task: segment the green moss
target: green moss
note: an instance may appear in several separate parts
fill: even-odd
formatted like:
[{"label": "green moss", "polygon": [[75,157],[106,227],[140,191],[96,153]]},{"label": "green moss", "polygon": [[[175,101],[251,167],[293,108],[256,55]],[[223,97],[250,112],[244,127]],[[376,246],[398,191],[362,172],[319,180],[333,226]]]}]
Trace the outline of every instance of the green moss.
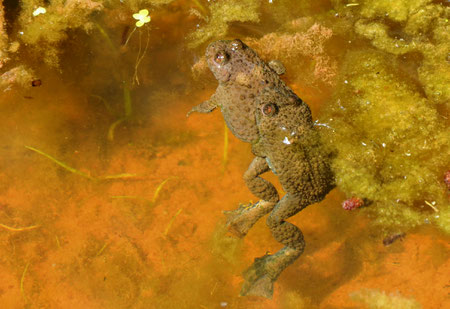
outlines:
[{"label": "green moss", "polygon": [[448,206],[447,208],[443,208],[439,213],[439,220],[437,220],[437,223],[440,228],[445,232],[450,235],[450,209]]},{"label": "green moss", "polygon": [[211,38],[218,39],[223,37],[227,34],[229,23],[234,22],[259,22],[259,14],[260,2],[256,0],[220,0],[222,1],[212,2],[209,7],[210,15],[205,17],[206,23],[194,32],[190,34],[188,38],[191,41],[187,44],[190,48],[194,48],[211,39]]},{"label": "green moss", "polygon": [[394,1],[390,0],[365,0],[363,1],[358,1],[362,5],[361,14],[362,16],[368,18],[382,17],[389,16],[389,18],[395,21],[400,22],[404,21],[407,19],[410,12],[422,7],[427,4],[432,2],[432,0],[398,0]]},{"label": "green moss", "polygon": [[[450,13],[450,8],[438,4],[426,5],[431,1],[423,0],[408,2],[410,5],[404,5],[402,1],[384,1],[373,3],[369,1],[365,2],[364,8],[361,12],[364,18],[358,20],[355,24],[355,32],[369,40],[377,48],[395,55],[403,55],[413,52],[421,54],[423,58],[422,64],[418,69],[418,77],[427,95],[434,102],[440,104],[449,104],[450,100],[450,64],[447,58],[450,47],[450,27],[449,23]],[[386,14],[385,18],[394,21],[400,21],[405,22],[400,25],[393,26],[388,23],[374,22],[372,18],[382,13]],[[402,3],[402,9],[396,6]],[[395,36],[389,33],[396,32]]]},{"label": "green moss", "polygon": [[348,53],[343,63],[341,80],[335,94],[334,103],[326,108],[321,121],[327,123],[332,128],[325,135],[329,142],[336,150],[337,155],[333,163],[339,188],[348,195],[369,199],[373,203],[363,211],[374,217],[374,222],[386,228],[399,227],[410,228],[429,221],[434,221],[442,227],[442,218],[426,203],[434,203],[436,209],[441,212],[448,211],[448,203],[442,178],[442,172],[450,160],[447,129],[441,115],[424,95],[420,88],[408,74],[402,72],[401,67],[397,60],[385,53],[369,49]]},{"label": "green moss", "polygon": [[355,301],[364,303],[368,309],[389,309],[393,308],[410,309],[419,309],[423,307],[415,300],[411,298],[406,298],[400,295],[396,295],[392,294],[388,295],[383,291],[381,291],[370,289],[361,289],[361,290],[354,292],[350,294],[351,299]]},{"label": "green moss", "polygon": [[[80,28],[87,31],[92,28],[92,24],[89,20],[89,17],[93,12],[102,8],[102,3],[88,0],[67,2],[63,0],[51,0],[48,6],[41,1],[31,0],[25,0],[21,2],[21,12],[19,18],[23,35],[19,37],[24,43],[33,46],[43,58],[46,63],[52,66],[58,66],[59,62],[59,43],[67,38],[67,31]],[[34,10],[40,6],[46,7],[46,13],[37,16],[33,16]]]},{"label": "green moss", "polygon": [[125,0],[127,1],[119,0],[97,0],[97,2],[102,2],[106,5],[104,6],[113,7],[124,7],[128,10],[132,11],[133,12],[137,12],[142,9],[148,9],[151,7],[157,7],[161,6],[166,5],[174,1],[175,0]]}]

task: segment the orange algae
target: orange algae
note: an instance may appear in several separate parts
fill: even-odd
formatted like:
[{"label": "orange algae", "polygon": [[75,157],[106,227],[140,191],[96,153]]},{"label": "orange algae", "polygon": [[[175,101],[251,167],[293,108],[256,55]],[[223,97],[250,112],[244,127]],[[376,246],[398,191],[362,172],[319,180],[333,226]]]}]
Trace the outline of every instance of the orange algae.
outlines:
[{"label": "orange algae", "polygon": [[[18,55],[6,46],[9,59],[1,74],[23,64],[38,72],[43,82],[42,87],[32,88],[26,77],[22,89],[12,78],[0,98],[0,182],[0,222],[9,227],[40,227],[21,231],[0,229],[1,262],[0,307],[21,309],[25,306],[58,308],[215,308],[224,305],[230,308],[337,308],[361,306],[349,295],[385,300],[388,295],[401,296],[426,308],[448,307],[446,274],[450,271],[448,238],[429,226],[419,226],[388,247],[382,244],[383,234],[369,224],[375,221],[386,227],[403,228],[422,223],[426,218],[445,229],[445,189],[440,182],[444,159],[445,99],[434,91],[446,91],[440,85],[444,80],[445,66],[440,66],[444,40],[442,15],[421,12],[414,7],[394,18],[408,18],[407,31],[419,31],[419,25],[438,35],[424,47],[397,54],[391,45],[380,46],[363,28],[387,12],[395,12],[387,2],[359,1],[360,6],[347,6],[345,1],[319,2],[275,1],[263,4],[249,14],[258,14],[260,23],[226,21],[226,32],[210,35],[209,41],[231,36],[253,43],[266,58],[281,57],[287,69],[286,80],[311,106],[316,118],[337,131],[322,130],[331,148],[344,150],[336,155],[335,166],[341,186],[320,204],[311,206],[289,220],[303,229],[307,245],[304,255],[279,278],[273,300],[237,296],[242,282],[241,273],[254,257],[280,248],[261,219],[244,240],[238,240],[227,235],[222,212],[255,199],[244,186],[242,175],[252,159],[250,148],[231,135],[227,138],[227,157],[225,166],[223,120],[220,113],[184,118],[188,109],[210,96],[217,84],[207,73],[197,82],[190,77],[191,65],[204,54],[203,43],[190,51],[187,46],[197,23],[203,28],[207,23],[190,14],[188,9],[197,7],[192,1],[148,1],[69,1],[74,5],[102,4],[101,9],[84,8],[78,17],[53,27],[48,39],[41,33],[41,38],[50,51],[43,54],[31,54],[19,36],[9,32],[7,45],[17,40],[21,42]],[[134,111],[115,130],[114,139],[108,142],[107,133],[112,123],[124,115],[123,82],[131,82],[139,49],[138,35],[134,34],[126,46],[121,46],[121,37],[130,33],[135,22],[131,15],[141,9],[148,5],[152,17],[149,49],[138,70],[140,84],[129,89]],[[138,173],[137,177],[94,182],[70,173],[25,149],[23,145],[37,145],[63,162],[82,162],[83,172],[94,171],[100,175],[115,175],[123,170]],[[389,162],[408,164],[409,173],[431,185],[418,186],[417,195],[411,195],[412,177],[386,182],[394,172],[385,168]],[[367,216],[342,211],[340,204],[346,197],[337,190],[372,198],[373,204],[357,211]],[[366,143],[367,138],[381,137],[386,128],[393,128],[392,143],[396,146],[381,154],[373,143]],[[82,19],[100,24],[111,42],[95,30],[86,30],[76,22]],[[383,206],[388,196],[399,196],[413,204],[399,203],[401,211]],[[428,146],[409,157],[402,152],[407,146],[418,147],[425,137]],[[58,64],[59,70],[54,70],[35,61],[36,56],[45,56],[50,65]],[[52,9],[63,10],[62,2],[50,1]],[[213,3],[232,8],[234,1],[218,1]],[[434,7],[424,7],[425,12],[443,11]],[[375,5],[374,13],[359,13]],[[382,213],[381,209],[388,209],[393,218]],[[213,5],[199,1],[209,11]],[[87,67],[81,59],[92,59]],[[276,182],[276,176],[266,175],[270,180]],[[50,41],[52,37],[60,36],[60,41]],[[104,101],[93,99],[92,95],[100,96]],[[421,155],[422,166],[415,165]]]}]

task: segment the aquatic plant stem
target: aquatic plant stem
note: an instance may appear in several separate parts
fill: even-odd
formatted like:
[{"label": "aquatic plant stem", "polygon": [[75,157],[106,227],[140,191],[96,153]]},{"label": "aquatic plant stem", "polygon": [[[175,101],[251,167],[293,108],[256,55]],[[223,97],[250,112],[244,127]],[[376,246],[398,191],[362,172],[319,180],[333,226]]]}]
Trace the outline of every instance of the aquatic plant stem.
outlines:
[{"label": "aquatic plant stem", "polygon": [[150,32],[148,26],[147,28],[147,39],[145,47],[143,51],[142,52],[142,35],[140,30],[139,33],[139,49],[138,54],[135,65],[134,69],[133,84],[136,82],[137,85],[141,85],[140,84],[138,76],[138,68],[145,55],[149,45],[150,37]]},{"label": "aquatic plant stem", "polygon": [[99,251],[97,252],[96,257],[100,256],[108,245],[108,243],[105,243]]},{"label": "aquatic plant stem", "polygon": [[16,228],[8,226],[4,224],[1,224],[0,222],[0,227],[1,227],[8,230],[16,232],[17,231],[24,231],[34,229],[40,227],[40,225],[36,225],[20,228]]},{"label": "aquatic plant stem", "polygon": [[102,36],[104,37],[108,44],[111,50],[115,50],[117,49],[112,42],[109,36],[105,30],[97,23],[94,23],[97,28]]},{"label": "aquatic plant stem", "polygon": [[113,141],[114,139],[114,131],[117,126],[118,125],[126,120],[126,118],[120,118],[111,124],[108,130],[107,138],[109,141]]},{"label": "aquatic plant stem", "polygon": [[121,179],[135,177],[136,175],[137,174],[124,173],[113,175],[100,176],[96,177],[90,175],[90,173],[85,173],[69,166],[46,153],[33,147],[29,146],[24,146],[24,147],[37,153],[49,159],[58,165],[70,172],[89,179],[92,180],[106,180]]},{"label": "aquatic plant stem", "polygon": [[131,95],[129,86],[128,86],[126,82],[123,87],[124,112],[124,117],[120,118],[111,124],[108,130],[107,138],[110,142],[114,140],[114,132],[116,127],[121,123],[127,120],[132,114],[132,106]]},{"label": "aquatic plant stem", "polygon": [[136,31],[137,27],[134,27],[134,28],[130,34],[128,36],[123,46],[126,46],[131,37],[134,33]]},{"label": "aquatic plant stem", "polygon": [[30,264],[30,262],[29,261],[26,265],[21,278],[20,285],[20,290],[22,295],[25,300],[25,302],[28,302],[28,300],[24,292],[24,288],[23,287],[25,275],[27,271]]},{"label": "aquatic plant stem", "polygon": [[168,177],[168,178],[161,182],[155,190],[153,197],[151,201],[152,204],[155,204],[156,201],[162,188],[170,179],[174,179],[178,177]]},{"label": "aquatic plant stem", "polygon": [[154,192],[152,199],[150,200],[147,198],[140,196],[129,195],[125,195],[111,196],[111,198],[116,199],[132,199],[141,200],[149,203],[149,206],[152,207],[155,205],[160,192],[165,184],[171,179],[175,179],[179,177],[177,177],[171,176],[161,182],[157,187]]},{"label": "aquatic plant stem", "polygon": [[42,151],[30,146],[26,146],[24,147],[35,152],[49,159],[58,165],[70,172],[89,179],[94,179],[93,177],[88,174],[71,167],[66,164],[47,154],[43,152]]},{"label": "aquatic plant stem", "polygon": [[90,96],[97,99],[104,104],[105,107],[110,114],[113,114],[113,111],[110,105],[105,99],[100,96],[91,94]]},{"label": "aquatic plant stem", "polygon": [[119,174],[112,175],[100,176],[96,177],[93,179],[102,180],[109,180],[120,179],[133,178],[137,176],[136,174],[126,173],[123,173]]},{"label": "aquatic plant stem", "polygon": [[425,204],[429,206],[429,207],[433,209],[433,211],[438,212],[440,211],[431,203],[427,201],[425,201]]},{"label": "aquatic plant stem", "polygon": [[165,230],[163,235],[165,236],[163,237],[166,237],[177,216],[181,213],[183,209],[181,207],[171,219],[168,224]]}]

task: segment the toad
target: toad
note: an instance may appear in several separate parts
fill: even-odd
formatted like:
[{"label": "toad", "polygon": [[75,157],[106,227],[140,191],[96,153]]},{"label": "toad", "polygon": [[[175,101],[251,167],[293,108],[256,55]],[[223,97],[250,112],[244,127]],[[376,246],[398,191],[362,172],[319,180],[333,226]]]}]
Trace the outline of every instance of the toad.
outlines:
[{"label": "toad", "polygon": [[[216,93],[208,100],[193,108],[188,114],[195,112],[207,113],[219,106],[229,128],[239,139],[252,144],[252,151],[255,157],[244,175],[245,182],[252,193],[261,201],[247,206],[241,205],[237,210],[226,212],[229,231],[242,238],[261,217],[269,213],[267,224],[276,240],[285,246],[274,254],[267,254],[260,258],[256,258],[253,264],[244,274],[245,281],[240,295],[255,295],[270,298],[273,293],[273,284],[285,268],[291,264],[302,254],[305,244],[302,233],[297,227],[285,220],[299,212],[308,205],[321,201],[334,186],[334,178],[330,168],[328,155],[321,145],[318,133],[314,126],[309,108],[279,77],[284,71],[284,67],[278,61],[272,61],[267,64],[250,48],[239,40],[213,42],[207,49],[206,55],[209,66],[219,83]],[[277,175],[286,194],[281,200],[275,186],[259,176],[269,170]]]},{"label": "toad", "polygon": [[215,93],[211,97],[210,99],[192,108],[187,117],[193,112],[208,113],[219,107],[228,126],[232,133],[238,138],[245,142],[251,142],[256,141],[259,137],[254,117],[255,109],[255,99],[264,88],[268,86],[283,88],[287,87],[278,76],[284,73],[284,68],[281,62],[275,60],[271,61],[267,64],[250,48],[238,39],[230,41],[228,40],[222,40],[211,43],[207,48],[206,53],[206,59],[210,69],[219,83]]},{"label": "toad", "polygon": [[[239,236],[245,235],[250,227],[266,213],[270,213],[267,219],[267,224],[271,231],[274,238],[285,247],[272,255],[268,254],[255,260],[254,264],[244,273],[245,282],[241,291],[241,295],[257,295],[270,298],[273,293],[273,284],[284,269],[296,260],[303,252],[305,245],[302,233],[299,228],[285,220],[296,214],[307,206],[321,201],[334,186],[334,177],[330,167],[330,160],[329,153],[322,147],[319,134],[314,125],[308,105],[295,95],[286,89],[266,88],[256,99],[257,107],[255,117],[260,139],[252,144],[252,151],[256,156],[244,175],[244,179],[251,192],[262,201],[248,207],[241,207],[229,213],[228,223],[230,228]],[[270,170],[278,176],[281,186],[286,193],[280,201],[274,185],[258,176]]]}]

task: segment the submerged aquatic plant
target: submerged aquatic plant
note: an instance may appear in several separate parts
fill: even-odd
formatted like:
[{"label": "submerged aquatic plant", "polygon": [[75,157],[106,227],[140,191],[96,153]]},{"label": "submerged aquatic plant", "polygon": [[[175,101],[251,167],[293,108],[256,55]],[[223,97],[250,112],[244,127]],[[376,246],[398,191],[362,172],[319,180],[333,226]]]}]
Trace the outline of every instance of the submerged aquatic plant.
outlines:
[{"label": "submerged aquatic plant", "polygon": [[408,228],[432,221],[449,233],[450,226],[444,223],[449,210],[445,184],[442,180],[442,172],[450,160],[448,133],[444,119],[432,103],[421,92],[417,85],[402,71],[399,62],[383,52],[368,49],[361,51],[348,53],[344,60],[342,77],[332,103],[325,108],[321,122],[326,123],[329,128],[324,135],[330,145],[337,150],[333,165],[336,175],[338,187],[348,195],[358,196],[373,202],[370,206],[361,210],[371,215],[375,222],[388,229],[393,226]]},{"label": "submerged aquatic plant", "polygon": [[68,171],[72,173],[83,177],[92,180],[104,180],[125,179],[137,176],[135,175],[137,174],[124,173],[112,175],[98,176],[91,176],[90,172],[86,173],[74,168],[46,153],[40,150],[30,146],[26,146],[24,147],[35,152],[47,158],[59,166]]},{"label": "submerged aquatic plant", "polygon": [[412,298],[408,298],[404,297],[399,294],[386,294],[386,292],[373,289],[361,289],[361,290],[350,293],[350,298],[355,301],[360,302],[366,305],[370,309],[389,309],[393,308],[410,309],[420,309],[423,307],[416,300]]},{"label": "submerged aquatic plant", "polygon": [[180,208],[170,220],[165,229],[163,235],[165,237],[167,236],[175,220],[182,211],[184,209]]},{"label": "submerged aquatic plant", "polygon": [[35,225],[24,227],[16,228],[18,227],[11,227],[7,225],[3,224],[0,223],[0,227],[1,227],[7,230],[15,232],[19,231],[23,231],[30,230],[40,227],[40,225]]},{"label": "submerged aquatic plant", "polygon": [[[213,38],[217,39],[223,37],[227,34],[228,29],[230,22],[259,22],[259,15],[260,1],[256,0],[218,0],[220,1],[210,3],[208,8],[209,8],[210,15],[204,17],[205,21],[205,24],[201,26],[195,31],[191,33],[188,37],[189,40],[188,47],[195,48],[208,41]],[[203,16],[199,12],[198,16]]]},{"label": "submerged aquatic plant", "polygon": [[[75,29],[81,29],[88,31],[92,28],[93,24],[90,19],[91,15],[95,12],[103,9],[103,3],[89,0],[78,1],[76,0],[51,0],[46,7],[41,7],[41,1],[31,0],[24,0],[20,2],[21,7],[19,19],[20,34],[19,38],[23,43],[34,47],[44,61],[50,66],[59,67],[59,47],[61,42],[65,40],[68,36],[67,31]],[[45,8],[45,14],[42,14]]]},{"label": "submerged aquatic plant", "polygon": [[[247,38],[246,42],[253,48],[258,51],[260,55],[266,59],[276,59],[293,65],[294,69],[302,70],[303,74],[296,78],[300,78],[311,83],[323,83],[329,86],[334,85],[337,73],[337,64],[336,60],[330,57],[326,50],[325,45],[333,35],[332,29],[314,21],[312,18],[300,18],[292,21],[285,25],[285,29],[279,32],[273,32],[265,35],[258,39]],[[310,69],[304,69],[309,66],[313,67]]]},{"label": "submerged aquatic plant", "polygon": [[[450,9],[428,0],[404,1],[376,1],[368,0],[350,8],[336,4],[337,13],[347,14],[351,8],[355,34],[368,40],[373,47],[356,51],[349,51],[343,60],[341,76],[331,104],[325,107],[321,122],[330,128],[323,134],[336,152],[334,164],[338,187],[349,196],[359,196],[374,203],[360,210],[371,216],[375,223],[386,229],[410,228],[421,224],[434,223],[444,231],[450,234],[450,207],[445,184],[442,177],[450,161],[447,114],[450,101],[450,64],[447,59],[450,48],[449,25]],[[380,21],[379,17],[402,24],[395,24],[397,36],[390,35],[392,25]]]},{"label": "submerged aquatic plant", "polygon": [[20,284],[20,291],[26,303],[27,301],[28,303],[28,299],[25,294],[24,287],[24,282],[25,276],[29,267],[30,263],[31,262],[28,262],[25,267],[21,277]]},{"label": "submerged aquatic plant", "polygon": [[4,8],[2,2],[0,2],[0,90],[6,91],[11,89],[14,84],[17,84],[24,87],[29,86],[33,78],[33,71],[29,68],[22,64],[11,66],[11,56],[18,51],[20,44],[16,41],[11,42],[8,36],[6,29],[6,25]]}]

